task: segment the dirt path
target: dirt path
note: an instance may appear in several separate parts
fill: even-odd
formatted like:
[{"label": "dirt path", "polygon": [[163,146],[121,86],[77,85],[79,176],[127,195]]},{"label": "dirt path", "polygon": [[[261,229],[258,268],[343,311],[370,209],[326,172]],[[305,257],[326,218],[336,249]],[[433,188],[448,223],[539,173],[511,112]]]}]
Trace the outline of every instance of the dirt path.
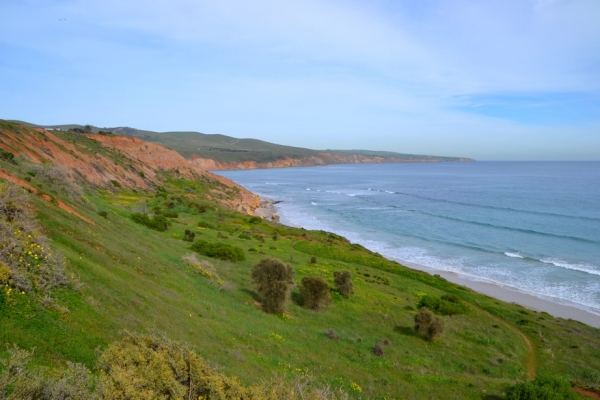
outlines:
[{"label": "dirt path", "polygon": [[534,349],[531,341],[519,328],[500,318],[496,316],[474,304],[469,302],[469,304],[490,316],[494,319],[503,324],[510,329],[521,336],[525,342],[528,349],[525,361],[525,367],[527,374],[528,378],[531,380],[535,379],[536,375],[536,357]]},{"label": "dirt path", "polygon": [[591,397],[591,398],[600,400],[600,395],[597,393],[591,391],[576,387],[574,387],[573,390],[586,396]]}]

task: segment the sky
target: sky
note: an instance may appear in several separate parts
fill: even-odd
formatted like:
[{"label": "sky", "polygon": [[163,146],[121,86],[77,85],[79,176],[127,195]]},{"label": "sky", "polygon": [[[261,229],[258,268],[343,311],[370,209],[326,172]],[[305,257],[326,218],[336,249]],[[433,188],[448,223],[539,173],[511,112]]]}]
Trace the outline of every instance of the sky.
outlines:
[{"label": "sky", "polygon": [[395,151],[405,153],[471,157],[480,160],[600,160],[600,0],[379,0],[363,1],[299,0],[292,2],[276,0],[0,0],[0,117],[47,125],[74,123],[108,127],[126,126],[155,131],[195,131],[264,140],[281,144],[318,149],[360,149]]}]

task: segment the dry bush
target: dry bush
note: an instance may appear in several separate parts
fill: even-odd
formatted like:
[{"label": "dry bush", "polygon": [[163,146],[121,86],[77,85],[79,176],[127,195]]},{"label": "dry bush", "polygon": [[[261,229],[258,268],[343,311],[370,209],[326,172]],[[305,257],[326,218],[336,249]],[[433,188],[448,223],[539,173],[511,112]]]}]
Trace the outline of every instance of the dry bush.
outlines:
[{"label": "dry bush", "polygon": [[340,339],[340,338],[333,329],[328,329],[325,334],[328,339],[339,341]]},{"label": "dry bush", "polygon": [[80,185],[77,184],[68,170],[63,167],[45,164],[28,164],[28,169],[34,173],[36,178],[43,183],[49,185],[51,188],[73,200],[82,200],[83,190]]},{"label": "dry bush", "polygon": [[268,313],[282,314],[284,310],[285,303],[289,297],[294,281],[295,272],[291,266],[284,264],[281,260],[273,258],[264,258],[255,265],[252,270],[251,277],[254,285],[263,302],[262,303],[263,310]]},{"label": "dry bush", "polygon": [[274,399],[301,400],[346,400],[350,397],[343,389],[334,389],[329,386],[319,386],[311,376],[306,376],[298,377],[290,383],[285,382],[285,380],[280,377],[275,376],[267,383],[263,385],[259,391],[259,396],[255,399],[268,400]]},{"label": "dry bush", "polygon": [[354,292],[351,274],[347,269],[342,271],[334,271],[334,284],[339,293],[345,298],[349,298]]},{"label": "dry bush", "polygon": [[443,333],[444,327],[443,321],[440,317],[436,317],[430,310],[424,307],[415,315],[414,320],[415,324],[414,329],[418,332],[426,335],[429,341],[433,341],[437,337]]},{"label": "dry bush", "polygon": [[221,286],[225,285],[225,282],[218,275],[213,265],[209,261],[203,260],[198,260],[195,254],[189,254],[182,257],[182,260],[189,266],[193,269],[196,274],[203,276],[207,278],[211,281]]},{"label": "dry bush", "polygon": [[83,365],[67,362],[68,368],[60,371],[54,371],[52,375],[44,374],[39,370],[33,370],[27,367],[33,353],[15,346],[8,349],[8,359],[0,359],[0,363],[5,367],[0,376],[0,399],[13,400],[53,400],[57,399],[72,400],[79,400],[98,399],[91,391],[93,383],[90,373]]},{"label": "dry bush", "polygon": [[164,398],[183,399],[248,399],[257,398],[258,388],[246,388],[235,378],[224,376],[208,366],[188,345],[171,340],[164,335],[155,332],[148,334],[138,334],[126,333],[123,339],[110,345],[102,354],[97,362],[101,373],[98,393],[102,398],[113,399],[160,399]]},{"label": "dry bush", "polygon": [[300,286],[300,295],[306,308],[317,310],[326,306],[331,302],[331,295],[329,286],[323,277],[317,276],[307,276],[302,278]]},{"label": "dry bush", "polygon": [[27,198],[22,189],[10,184],[0,183],[0,273],[7,284],[21,291],[47,293],[52,287],[63,286],[69,283],[65,270],[66,262],[63,257],[50,249],[48,242],[27,208]]}]

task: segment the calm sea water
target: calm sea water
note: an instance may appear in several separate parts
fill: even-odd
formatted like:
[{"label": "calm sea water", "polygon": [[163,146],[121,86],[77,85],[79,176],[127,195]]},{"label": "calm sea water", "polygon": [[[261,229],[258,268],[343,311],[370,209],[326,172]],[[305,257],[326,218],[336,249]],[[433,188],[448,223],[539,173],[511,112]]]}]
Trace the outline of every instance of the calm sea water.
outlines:
[{"label": "calm sea water", "polygon": [[282,201],[277,207],[284,224],[339,233],[353,241],[393,259],[421,264],[433,268],[465,274],[471,279],[485,281],[511,287],[554,302],[572,305],[600,314],[600,162],[476,162],[466,163],[382,164],[344,165],[319,167],[218,172],[262,196]]}]

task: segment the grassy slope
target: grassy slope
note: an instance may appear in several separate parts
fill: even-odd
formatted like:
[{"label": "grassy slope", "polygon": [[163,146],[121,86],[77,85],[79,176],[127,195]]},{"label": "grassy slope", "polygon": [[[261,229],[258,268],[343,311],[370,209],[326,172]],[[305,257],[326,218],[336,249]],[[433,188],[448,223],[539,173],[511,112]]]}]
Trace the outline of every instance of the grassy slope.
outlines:
[{"label": "grassy slope", "polygon": [[[161,133],[130,128],[126,128],[116,131],[121,135],[134,136],[146,141],[155,142],[178,152],[185,157],[196,156],[221,162],[249,161],[262,162],[271,162],[287,158],[293,159],[314,157],[322,153],[322,151],[276,144],[254,139],[241,139],[219,134],[205,134],[197,132],[167,132]],[[396,158],[405,160],[458,161],[458,158],[404,154],[392,152],[359,150],[326,150],[327,153],[344,155],[359,154],[371,157]],[[81,125],[67,124],[69,125],[57,125],[52,127],[64,129],[81,128]],[[20,121],[19,122],[29,126],[39,126]],[[98,128],[92,130],[97,133]]]},{"label": "grassy slope", "polygon": [[[60,303],[70,309],[66,314],[47,310],[26,295],[14,294],[0,316],[0,341],[35,349],[35,363],[50,366],[62,365],[67,359],[94,366],[97,347],[103,348],[125,329],[136,331],[157,327],[173,338],[188,341],[211,362],[221,366],[223,371],[250,383],[275,373],[288,377],[308,373],[323,382],[342,387],[360,398],[481,398],[483,389],[489,394],[501,395],[508,385],[527,378],[528,347],[520,332],[532,342],[538,372],[560,373],[593,385],[600,383],[600,331],[573,321],[557,319],[477,294],[436,277],[402,267],[335,236],[288,227],[268,222],[251,225],[247,216],[224,210],[213,204],[206,213],[192,213],[186,204],[190,201],[202,202],[208,186],[170,178],[166,184],[168,199],[149,193],[101,191],[87,192],[88,204],[69,202],[73,208],[94,222],[93,226],[37,197],[31,199],[46,233],[52,240],[54,249],[68,257],[69,269],[86,284],[77,292],[66,288],[56,293]],[[297,282],[306,274],[321,274],[332,284],[332,271],[346,268],[353,272],[356,295],[347,301],[336,294],[332,305],[321,312],[307,311],[292,301],[285,316],[266,315],[257,308],[249,277],[251,266],[267,254],[289,261],[292,253]],[[437,294],[454,293],[469,303],[470,314],[445,318],[446,334],[432,344],[413,334],[412,321],[417,300],[425,294]],[[198,230],[197,238],[239,245],[247,252],[248,260],[236,263],[210,260],[226,284],[222,289],[198,275],[180,259],[189,252],[189,243],[182,240],[184,229]],[[155,232],[129,220],[132,207],[145,200],[150,208],[174,201],[180,215],[164,233]],[[392,342],[381,359],[371,353],[372,346],[385,337]],[[267,235],[264,242],[236,238],[244,229]],[[218,230],[195,228],[200,220],[217,225]],[[327,340],[325,330],[333,328],[342,340]],[[0,161],[2,168],[24,176],[15,166]],[[96,214],[99,210],[109,211],[107,220]],[[320,260],[316,266],[308,263],[313,254]],[[280,232],[279,241],[270,238],[274,229]],[[225,233],[229,239],[217,238],[218,231]],[[184,188],[191,187],[195,192],[189,196]],[[252,248],[265,254],[247,251]]]}]

